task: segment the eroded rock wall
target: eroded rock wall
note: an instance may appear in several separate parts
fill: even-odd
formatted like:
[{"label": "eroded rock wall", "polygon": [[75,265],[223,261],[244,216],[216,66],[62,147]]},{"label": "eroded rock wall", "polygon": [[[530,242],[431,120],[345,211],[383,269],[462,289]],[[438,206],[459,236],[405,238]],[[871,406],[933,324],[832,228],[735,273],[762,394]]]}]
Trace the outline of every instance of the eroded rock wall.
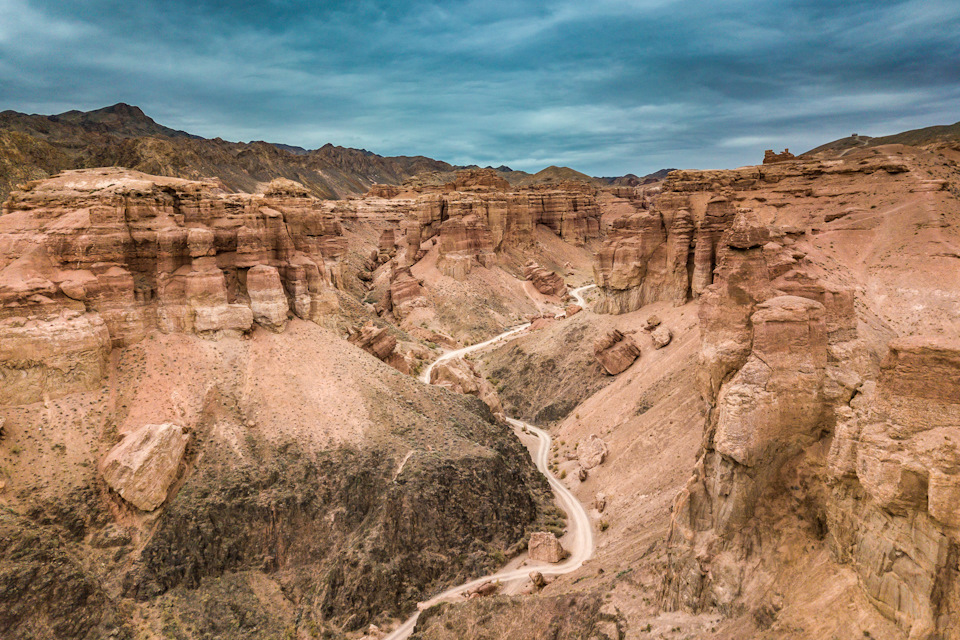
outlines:
[{"label": "eroded rock wall", "polygon": [[701,350],[698,371],[699,390],[709,409],[701,454],[686,488],[675,499],[668,543],[669,567],[661,596],[666,607],[733,612],[758,604],[775,587],[780,567],[796,561],[809,545],[827,545],[839,565],[848,565],[857,573],[864,596],[913,638],[958,638],[958,495],[960,458],[960,345],[949,339],[918,336],[890,341],[882,367],[870,327],[858,318],[855,292],[820,275],[803,254],[776,241],[777,230],[764,226],[748,211],[740,211],[717,245],[714,281],[700,296]]},{"label": "eroded rock wall", "polygon": [[154,328],[169,333],[249,332],[254,322],[281,331],[290,315],[317,321],[338,308],[329,271],[345,248],[337,218],[290,181],[277,181],[262,196],[226,195],[217,184],[156,177],[120,169],[68,171],[50,179],[29,184],[11,195],[0,217],[0,332],[4,346],[0,358],[0,375],[5,379],[3,398],[20,403],[99,386],[109,349],[134,344]]},{"label": "eroded rock wall", "polygon": [[[910,172],[909,165],[899,158],[878,155],[833,161],[796,161],[723,171],[671,171],[652,205],[615,220],[596,258],[594,273],[601,297],[594,310],[604,313],[626,313],[656,301],[665,301],[680,305],[701,295],[714,281],[714,271],[720,263],[720,238],[734,221],[740,208],[755,210],[764,224],[785,233],[799,233],[819,229],[832,215],[826,212],[838,208],[837,217],[849,215],[838,211],[852,196],[873,191],[874,176],[894,176]],[[897,180],[883,180],[896,194]]]}]

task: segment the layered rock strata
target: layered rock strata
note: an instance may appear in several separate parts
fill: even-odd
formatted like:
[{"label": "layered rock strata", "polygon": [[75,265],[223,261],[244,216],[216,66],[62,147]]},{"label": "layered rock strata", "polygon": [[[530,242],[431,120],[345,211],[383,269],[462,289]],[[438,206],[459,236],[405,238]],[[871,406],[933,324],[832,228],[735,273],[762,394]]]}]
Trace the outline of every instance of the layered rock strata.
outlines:
[{"label": "layered rock strata", "polygon": [[472,363],[461,358],[442,362],[432,368],[430,378],[430,384],[440,386],[455,392],[475,396],[481,399],[489,408],[494,416],[502,423],[506,423],[506,416],[499,396],[494,386],[480,374]]},{"label": "layered rock strata", "polygon": [[226,194],[214,183],[161,178],[122,169],[68,171],[47,180],[31,183],[11,195],[0,217],[0,333],[4,346],[0,358],[0,375],[9,380],[3,394],[21,402],[98,386],[110,347],[130,345],[142,339],[151,328],[170,333],[215,334],[222,331],[247,332],[256,323],[280,331],[290,315],[317,321],[336,310],[338,302],[331,285],[331,271],[345,247],[338,220],[292,181],[277,181],[261,196]]},{"label": "layered rock strata", "polygon": [[[652,206],[615,219],[595,261],[594,276],[601,296],[594,310],[601,313],[628,313],[653,302],[664,301],[679,305],[696,298],[714,281],[720,238],[733,222],[740,208],[755,210],[759,220],[781,235],[814,232],[822,226],[834,208],[839,209],[850,197],[867,189],[863,182],[875,176],[893,176],[909,172],[911,167],[902,160],[880,155],[839,160],[779,162],[727,171],[671,171]],[[904,190],[895,180],[887,180],[889,186]],[[813,180],[828,185],[814,189]]]},{"label": "layered rock strata", "polygon": [[567,291],[566,285],[562,277],[558,274],[542,267],[532,260],[524,266],[524,275],[541,294],[559,297],[561,298],[566,295]]},{"label": "layered rock strata", "polygon": [[625,335],[618,330],[614,330],[594,343],[594,355],[608,375],[617,375],[630,367],[641,354],[640,348],[636,344],[631,337]]}]

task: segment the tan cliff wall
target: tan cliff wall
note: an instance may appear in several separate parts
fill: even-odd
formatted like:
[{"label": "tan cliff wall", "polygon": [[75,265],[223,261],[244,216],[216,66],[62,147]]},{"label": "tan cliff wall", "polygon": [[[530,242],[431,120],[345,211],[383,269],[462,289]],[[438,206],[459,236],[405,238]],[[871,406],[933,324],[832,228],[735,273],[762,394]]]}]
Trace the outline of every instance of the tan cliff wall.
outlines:
[{"label": "tan cliff wall", "polygon": [[[600,237],[600,209],[595,188],[582,183],[564,182],[557,185],[530,187],[515,191],[490,169],[459,171],[454,181],[436,189],[394,198],[350,200],[336,205],[343,214],[353,208],[360,216],[363,209],[372,205],[393,211],[397,226],[395,234],[397,264],[401,268],[409,267],[422,257],[433,242],[439,245],[438,267],[443,274],[462,280],[474,266],[490,267],[497,263],[499,255],[512,249],[524,249],[534,246],[537,225],[543,225],[565,241],[578,246]],[[384,193],[378,188],[373,196]]]},{"label": "tan cliff wall", "polygon": [[668,544],[668,570],[661,595],[666,608],[736,612],[746,607],[770,607],[769,594],[790,588],[777,582],[782,569],[823,545],[831,552],[838,573],[851,568],[866,599],[913,638],[958,638],[959,592],[957,495],[960,480],[960,345],[947,339],[920,335],[876,347],[890,333],[870,324],[872,300],[837,282],[847,279],[844,271],[826,272],[795,245],[798,236],[760,223],[754,213],[742,209],[718,242],[713,282],[700,295],[701,346],[698,373],[699,390],[709,409],[700,458],[685,489],[676,498]]},{"label": "tan cliff wall", "polygon": [[4,344],[0,367],[5,401],[23,403],[98,386],[110,348],[139,342],[152,328],[168,333],[212,334],[222,331],[249,331],[254,322],[281,331],[289,315],[317,321],[337,309],[337,298],[331,289],[337,258],[344,249],[338,220],[293,183],[279,180],[262,196],[226,195],[215,184],[154,177],[123,169],[69,171],[11,194],[0,220],[0,332]]},{"label": "tan cliff wall", "polygon": [[847,210],[855,196],[872,193],[876,182],[891,193],[897,193],[897,185],[907,184],[906,189],[942,189],[943,184],[922,183],[909,173],[910,167],[898,156],[878,153],[830,161],[795,161],[723,171],[673,170],[664,182],[653,206],[616,220],[597,255],[594,268],[595,280],[602,295],[596,311],[604,313],[626,313],[656,301],[667,301],[678,305],[697,298],[713,281],[713,273],[718,264],[718,242],[741,208],[749,208],[766,225],[799,232],[821,227],[833,219],[846,218],[855,212]]}]

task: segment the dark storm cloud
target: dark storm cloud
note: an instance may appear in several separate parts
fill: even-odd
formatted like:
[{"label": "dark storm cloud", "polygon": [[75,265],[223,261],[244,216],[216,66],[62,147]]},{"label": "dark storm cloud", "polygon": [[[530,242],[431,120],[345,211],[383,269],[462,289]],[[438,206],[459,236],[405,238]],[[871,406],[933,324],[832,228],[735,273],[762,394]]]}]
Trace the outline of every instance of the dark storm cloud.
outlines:
[{"label": "dark storm cloud", "polygon": [[881,2],[600,0],[547,2],[439,1],[386,2],[374,0],[319,2],[289,0],[255,3],[204,0],[159,2],[0,0],[0,107],[42,113],[94,108],[121,101],[137,104],[161,123],[207,136],[241,140],[264,139],[315,148],[328,141],[389,154],[420,153],[457,163],[500,164],[531,170],[562,163],[595,174],[645,173],[664,166],[725,167],[756,162],[768,146],[802,150],[855,131],[875,135],[960,120],[960,13],[954,0],[910,0]]}]

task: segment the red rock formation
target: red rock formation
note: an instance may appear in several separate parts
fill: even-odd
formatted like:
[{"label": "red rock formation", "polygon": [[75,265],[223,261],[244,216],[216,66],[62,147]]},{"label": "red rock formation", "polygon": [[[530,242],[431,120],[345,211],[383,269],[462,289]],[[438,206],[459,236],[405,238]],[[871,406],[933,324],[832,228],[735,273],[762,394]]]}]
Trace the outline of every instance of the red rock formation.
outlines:
[{"label": "red rock formation", "polygon": [[776,153],[772,150],[766,150],[764,155],[763,164],[773,164],[793,160],[797,157],[788,151],[790,149],[784,149],[782,153]]},{"label": "red rock formation", "polygon": [[443,186],[446,191],[506,191],[510,189],[509,183],[497,174],[495,170],[490,168],[484,168],[480,169],[471,169],[458,171],[455,175],[455,179],[451,182]]},{"label": "red rock formation", "polygon": [[395,270],[388,292],[389,308],[393,313],[396,319],[401,320],[407,316],[415,308],[427,305],[425,293],[420,281],[411,274],[409,267]]},{"label": "red rock formation", "polygon": [[613,330],[604,337],[596,341],[594,345],[594,354],[598,361],[609,375],[616,375],[627,369],[641,354],[640,349],[630,337],[624,336],[619,330]]},{"label": "red rock formation", "polygon": [[392,355],[397,344],[397,340],[387,327],[378,327],[371,321],[359,328],[351,329],[347,340],[381,360],[385,361]]},{"label": "red rock formation", "polygon": [[566,295],[567,289],[562,277],[558,274],[542,267],[532,260],[525,265],[523,272],[526,278],[531,281],[534,286],[541,294],[562,297]]},{"label": "red rock formation", "polygon": [[[837,561],[853,567],[866,598],[913,637],[957,637],[952,619],[960,601],[955,561],[960,523],[960,447],[954,438],[960,418],[960,345],[955,340],[918,337],[893,340],[881,368],[868,355],[868,345],[859,333],[852,291],[811,276],[811,266],[797,262],[798,252],[769,239],[769,230],[744,210],[724,234],[717,251],[719,261],[713,284],[703,291],[700,307],[701,350],[698,383],[709,410],[701,455],[690,481],[675,501],[668,546],[669,566],[662,599],[669,608],[732,607],[750,585],[774,585],[780,564],[794,563],[807,546],[779,535],[777,528],[794,527],[803,532],[811,521]],[[792,525],[784,513],[799,513]]]},{"label": "red rock formation", "polygon": [[[596,258],[594,273],[601,296],[594,310],[603,313],[625,313],[659,300],[680,304],[697,297],[714,281],[714,272],[720,260],[721,237],[734,221],[739,209],[763,210],[762,219],[778,219],[778,226],[772,230],[778,238],[788,234],[798,234],[822,224],[825,218],[819,207],[806,206],[797,213],[794,205],[798,197],[812,200],[832,197],[833,190],[814,191],[809,184],[815,178],[832,185],[840,203],[864,188],[858,181],[878,172],[893,174],[908,172],[907,166],[882,156],[838,161],[799,161],[743,168],[731,171],[672,171],[665,181],[653,207],[616,219]],[[751,207],[742,206],[749,200]]]},{"label": "red rock formation", "polygon": [[372,184],[367,194],[368,197],[385,198],[393,198],[398,196],[401,192],[400,187],[396,185],[378,184]]},{"label": "red rock formation", "polygon": [[[7,393],[25,398],[48,392],[57,395],[98,384],[102,362],[111,347],[133,344],[154,328],[167,332],[248,331],[254,319],[275,329],[285,324],[288,310],[303,318],[316,320],[338,307],[327,264],[343,253],[339,223],[318,200],[304,196],[303,188],[290,181],[273,181],[262,196],[225,195],[216,183],[164,178],[118,169],[68,171],[51,179],[30,183],[10,196],[0,220],[0,333],[4,344],[18,344],[18,354],[34,353],[29,365],[14,353],[2,353],[0,372],[16,369],[24,372]],[[81,366],[61,367],[55,363],[67,354]]]},{"label": "red rock formation", "polygon": [[409,209],[408,218],[399,225],[403,237],[398,240],[398,265],[410,266],[422,257],[426,240],[437,238],[440,245],[440,259],[437,266],[447,275],[460,279],[466,277],[474,266],[492,267],[498,253],[510,248],[533,246],[536,224],[543,224],[566,241],[579,245],[599,236],[599,210],[593,189],[579,184],[576,188],[532,189],[511,192],[495,189],[456,191],[426,194],[408,202]]}]

